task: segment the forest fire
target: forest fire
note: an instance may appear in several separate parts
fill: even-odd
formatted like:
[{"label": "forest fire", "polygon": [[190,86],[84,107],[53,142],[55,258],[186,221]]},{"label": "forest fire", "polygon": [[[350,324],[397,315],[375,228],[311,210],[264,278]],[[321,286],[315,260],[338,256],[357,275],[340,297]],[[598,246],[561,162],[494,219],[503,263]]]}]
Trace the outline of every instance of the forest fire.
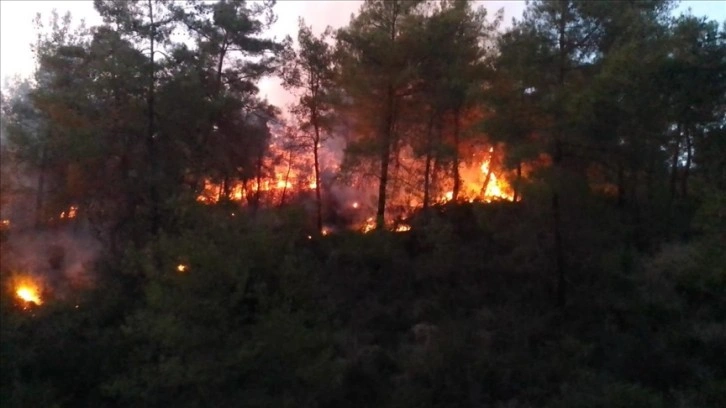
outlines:
[{"label": "forest fire", "polygon": [[25,303],[26,306],[31,303],[38,306],[43,303],[40,294],[40,288],[38,284],[29,279],[23,279],[15,285],[15,293],[18,298]]},{"label": "forest fire", "polygon": [[[258,192],[262,195],[269,197],[268,201],[284,200],[284,195],[292,195],[293,191],[307,191],[315,189],[315,183],[304,180],[300,182],[301,178],[292,175],[278,176],[262,179],[258,187],[257,181],[253,180],[247,183],[239,181],[232,181],[228,183],[226,190],[228,191],[227,198],[232,201],[242,202],[256,196]],[[197,197],[197,201],[202,203],[213,204],[218,202],[225,197],[225,183],[215,183],[210,180],[205,180],[203,190]]]},{"label": "forest fire", "polygon": [[[462,187],[458,199],[459,201],[472,202],[477,201],[490,202],[494,200],[513,200],[514,195],[513,190],[508,182],[502,178],[498,177],[490,165],[491,160],[487,160],[482,163],[471,166],[461,166],[460,171],[462,179]],[[453,191],[449,190],[442,196],[440,201],[444,203],[453,200]]]},{"label": "forest fire", "polygon": [[[289,161],[274,161],[270,159],[267,167],[267,174],[258,180],[254,179],[245,182],[237,180],[218,183],[206,178],[201,194],[197,195],[197,201],[206,204],[215,204],[225,197],[242,205],[251,204],[257,201],[262,205],[283,205],[286,199],[305,193],[312,193],[316,187],[310,164],[306,162],[296,167]],[[514,196],[512,188],[502,173],[496,171],[491,163],[494,157],[492,147],[471,155],[468,161],[458,165],[461,182],[456,202],[490,202],[496,200],[512,200]],[[423,191],[415,191],[404,194],[395,188],[389,195],[388,200],[391,211],[387,211],[386,222],[390,230],[397,232],[408,231],[411,226],[395,224],[394,219],[404,218],[423,206]],[[366,206],[362,200],[365,193],[376,190],[375,181],[358,180],[349,186],[354,192],[345,196],[340,204],[341,208],[348,208],[369,216],[363,221],[356,223],[350,227],[363,233],[367,233],[375,229],[376,225],[375,217],[370,216],[373,209],[370,202]],[[450,177],[442,177],[439,181],[431,185],[432,192],[443,192],[433,196],[430,204],[443,204],[455,200]],[[400,160],[412,168],[414,174],[418,171],[417,167],[422,163],[414,157],[403,153]],[[274,143],[270,145],[271,156],[286,157]],[[413,176],[399,174],[393,177],[402,180]],[[325,235],[331,234],[331,229],[325,227],[320,234]],[[328,156],[332,155],[323,148],[321,153]],[[336,194],[326,190],[322,194]]]}]

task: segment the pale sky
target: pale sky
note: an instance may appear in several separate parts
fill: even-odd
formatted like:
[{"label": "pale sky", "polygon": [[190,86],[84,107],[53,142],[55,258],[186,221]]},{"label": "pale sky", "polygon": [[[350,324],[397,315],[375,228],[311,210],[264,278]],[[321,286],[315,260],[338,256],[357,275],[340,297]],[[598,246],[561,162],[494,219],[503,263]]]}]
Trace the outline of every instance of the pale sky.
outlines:
[{"label": "pale sky", "polygon": [[[92,1],[42,1],[0,0],[0,76],[4,90],[6,78],[18,75],[26,77],[32,74],[35,64],[30,46],[34,41],[36,36],[33,25],[34,16],[38,11],[42,14],[44,22],[54,8],[62,15],[67,11],[71,12],[74,23],[84,18],[88,27],[102,23],[100,16],[95,12]],[[297,31],[297,22],[299,15],[318,32],[322,31],[328,24],[336,28],[346,25],[349,21],[351,13],[356,13],[363,1],[356,0],[314,1],[310,0],[278,0],[275,10],[279,19],[271,30],[270,34],[280,39],[289,34],[294,38]],[[682,1],[678,11],[684,11],[690,7],[695,15],[705,15],[722,22],[726,20],[726,0],[696,1]],[[492,13],[500,8],[504,8],[506,23],[510,22],[513,17],[520,18],[526,3],[522,0],[488,0],[480,2]],[[273,78],[268,78],[259,83],[261,95],[269,98],[270,102],[283,108],[292,98],[279,86],[279,81]]]}]

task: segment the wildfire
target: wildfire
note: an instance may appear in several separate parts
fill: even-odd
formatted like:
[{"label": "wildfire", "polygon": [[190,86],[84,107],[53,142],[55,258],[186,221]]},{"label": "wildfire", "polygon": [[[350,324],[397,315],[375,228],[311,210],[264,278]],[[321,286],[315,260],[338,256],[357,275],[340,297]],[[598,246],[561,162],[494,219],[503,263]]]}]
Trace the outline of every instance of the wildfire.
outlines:
[{"label": "wildfire", "polygon": [[376,227],[376,222],[374,217],[369,217],[365,222],[361,230],[363,233],[367,233],[374,230]]},{"label": "wildfire", "polygon": [[[496,199],[513,200],[513,192],[511,186],[504,180],[499,177],[490,168],[490,160],[486,160],[480,164],[474,167],[461,166],[460,173],[462,181],[461,189],[459,195],[458,200],[468,202],[480,201],[489,202]],[[440,199],[441,202],[445,203],[453,200],[453,191],[447,191]]]},{"label": "wildfire", "polygon": [[[264,160],[261,177],[247,180],[227,180],[224,184],[211,179],[205,179],[202,192],[197,196],[197,201],[208,204],[215,204],[225,197],[242,205],[249,204],[268,206],[284,205],[292,197],[314,191],[317,185],[312,170],[310,159],[303,155],[292,157],[273,141],[269,148],[269,154]],[[432,179],[429,189],[431,199],[429,204],[440,204],[453,201],[462,202],[490,202],[494,200],[513,200],[514,191],[496,164],[499,160],[493,147],[482,148],[471,146],[477,150],[459,164],[459,190],[454,200],[453,181],[448,172],[431,175]],[[421,160],[411,151],[402,149],[399,160],[406,164],[398,174],[392,174],[393,186],[408,185],[404,188],[395,187],[387,199],[385,224],[390,231],[406,231],[411,227],[400,226],[393,220],[404,219],[423,206],[423,186],[416,186],[412,181],[421,176],[423,169]],[[356,211],[355,217],[364,217],[355,221],[354,228],[366,234],[376,228],[376,217],[365,218],[368,207],[362,203],[362,195],[343,203],[346,208]],[[372,190],[368,180],[363,177],[355,177],[349,187],[360,190],[361,194]],[[334,171],[340,168],[336,165],[326,165],[327,171]],[[331,233],[331,229],[324,229],[319,232],[325,236]],[[335,194],[326,190],[325,194]],[[497,153],[501,156],[501,148]]]},{"label": "wildfire", "polygon": [[[295,184],[300,185],[299,177],[293,176],[286,177],[280,176],[270,179],[262,179],[258,187],[257,181],[251,181],[247,184],[238,181],[232,182],[228,188],[230,200],[240,202],[250,197],[254,197],[258,190],[266,196],[272,195],[273,199],[281,196],[283,191],[290,192],[295,189]],[[207,203],[217,203],[224,195],[224,189],[222,184],[215,183],[210,180],[205,180],[203,191],[196,198],[198,202]],[[315,182],[310,182],[297,188],[298,191],[313,190],[316,186]]]},{"label": "wildfire", "polygon": [[41,291],[38,284],[29,279],[23,279],[22,281],[17,283],[15,289],[15,295],[27,305],[31,303],[36,305],[40,305],[43,303],[40,295]]}]

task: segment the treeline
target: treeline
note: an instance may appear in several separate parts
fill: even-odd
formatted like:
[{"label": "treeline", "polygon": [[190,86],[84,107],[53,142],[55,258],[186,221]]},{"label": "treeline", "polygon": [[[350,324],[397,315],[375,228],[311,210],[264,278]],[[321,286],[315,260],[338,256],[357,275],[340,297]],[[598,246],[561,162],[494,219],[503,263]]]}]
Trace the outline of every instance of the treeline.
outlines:
[{"label": "treeline", "polygon": [[[35,45],[38,67],[34,80],[3,96],[3,201],[33,215],[34,231],[46,231],[49,221],[72,206],[105,246],[93,268],[94,288],[45,294],[40,307],[21,303],[6,287],[23,263],[13,240],[14,224],[2,229],[2,402],[11,406],[247,406],[718,407],[726,404],[725,321],[726,317],[726,217],[726,25],[691,15],[672,16],[673,1],[609,2],[563,0],[530,2],[523,17],[501,33],[501,15],[491,17],[473,1],[366,1],[347,26],[317,35],[301,20],[296,42],[266,38],[275,2],[94,1],[104,25],[73,30],[70,18],[54,15]],[[322,237],[327,191],[321,165],[325,142],[343,134],[347,143],[341,167],[342,177],[370,177],[378,186],[376,224],[382,231],[393,208],[414,197],[419,204],[409,233],[340,234]],[[316,211],[293,205],[271,210],[262,206],[261,180],[270,177],[270,139],[282,127],[290,141],[288,153],[311,156]],[[469,204],[460,172],[466,163],[490,160],[484,190],[494,168],[513,185],[513,201]],[[257,185],[245,211],[229,201],[206,207],[194,201],[208,179],[220,184],[228,197],[237,181]],[[259,79],[276,74],[298,98],[286,123],[279,109],[258,96]],[[63,274],[62,256],[48,267],[48,274]],[[451,203],[438,206],[441,191],[451,191]],[[33,192],[18,196],[16,183]]]},{"label": "treeline", "polygon": [[[532,2],[523,18],[501,35],[497,30],[502,16],[487,20],[486,10],[466,1],[418,2],[366,2],[348,25],[334,33],[330,28],[317,38],[302,20],[295,50],[290,38],[280,41],[264,38],[264,31],[274,20],[271,2],[234,2],[204,3],[96,1],[96,7],[106,25],[72,31],[69,18],[54,17],[37,42],[38,69],[34,83],[4,104],[5,130],[15,155],[38,171],[37,219],[42,220],[76,204],[88,218],[112,225],[111,230],[140,242],[172,222],[166,203],[197,195],[206,179],[219,183],[228,197],[234,181],[256,181],[257,190],[249,203],[259,206],[261,180],[271,175],[267,159],[271,127],[287,127],[296,147],[311,155],[318,230],[322,229],[320,148],[326,139],[344,133],[347,141],[342,173],[370,175],[378,187],[377,224],[383,228],[387,210],[404,199],[427,209],[446,190],[454,201],[464,194],[460,169],[466,162],[487,160],[512,182],[516,202],[531,188],[551,190],[554,217],[559,219],[561,197],[571,194],[565,189],[580,185],[615,198],[628,216],[659,211],[658,217],[673,214],[676,199],[689,197],[694,171],[713,183],[724,178],[722,157],[724,82],[724,30],[714,21],[688,15],[671,17],[672,1],[637,2],[619,7],[575,1]],[[299,96],[289,123],[283,126],[279,109],[258,98],[256,83],[265,75],[280,74],[285,87]]]}]

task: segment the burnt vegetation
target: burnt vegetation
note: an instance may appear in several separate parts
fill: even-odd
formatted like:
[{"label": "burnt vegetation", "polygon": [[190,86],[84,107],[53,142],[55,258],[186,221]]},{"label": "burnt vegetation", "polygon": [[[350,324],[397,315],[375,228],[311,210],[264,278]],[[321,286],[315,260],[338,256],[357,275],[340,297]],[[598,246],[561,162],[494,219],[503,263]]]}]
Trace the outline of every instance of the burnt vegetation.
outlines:
[{"label": "burnt vegetation", "polygon": [[[622,2],[558,0],[530,2],[523,17],[504,29],[501,18],[468,1],[367,1],[345,27],[317,31],[301,20],[296,40],[268,38],[275,2],[129,0],[95,0],[103,26],[75,28],[69,16],[38,19],[37,70],[32,81],[20,82],[2,94],[0,268],[0,400],[3,407],[173,407],[247,406],[256,407],[724,407],[726,399],[726,26],[702,17],[674,14],[672,1]],[[276,107],[258,95],[259,80],[272,74],[296,97],[289,107]]]}]

